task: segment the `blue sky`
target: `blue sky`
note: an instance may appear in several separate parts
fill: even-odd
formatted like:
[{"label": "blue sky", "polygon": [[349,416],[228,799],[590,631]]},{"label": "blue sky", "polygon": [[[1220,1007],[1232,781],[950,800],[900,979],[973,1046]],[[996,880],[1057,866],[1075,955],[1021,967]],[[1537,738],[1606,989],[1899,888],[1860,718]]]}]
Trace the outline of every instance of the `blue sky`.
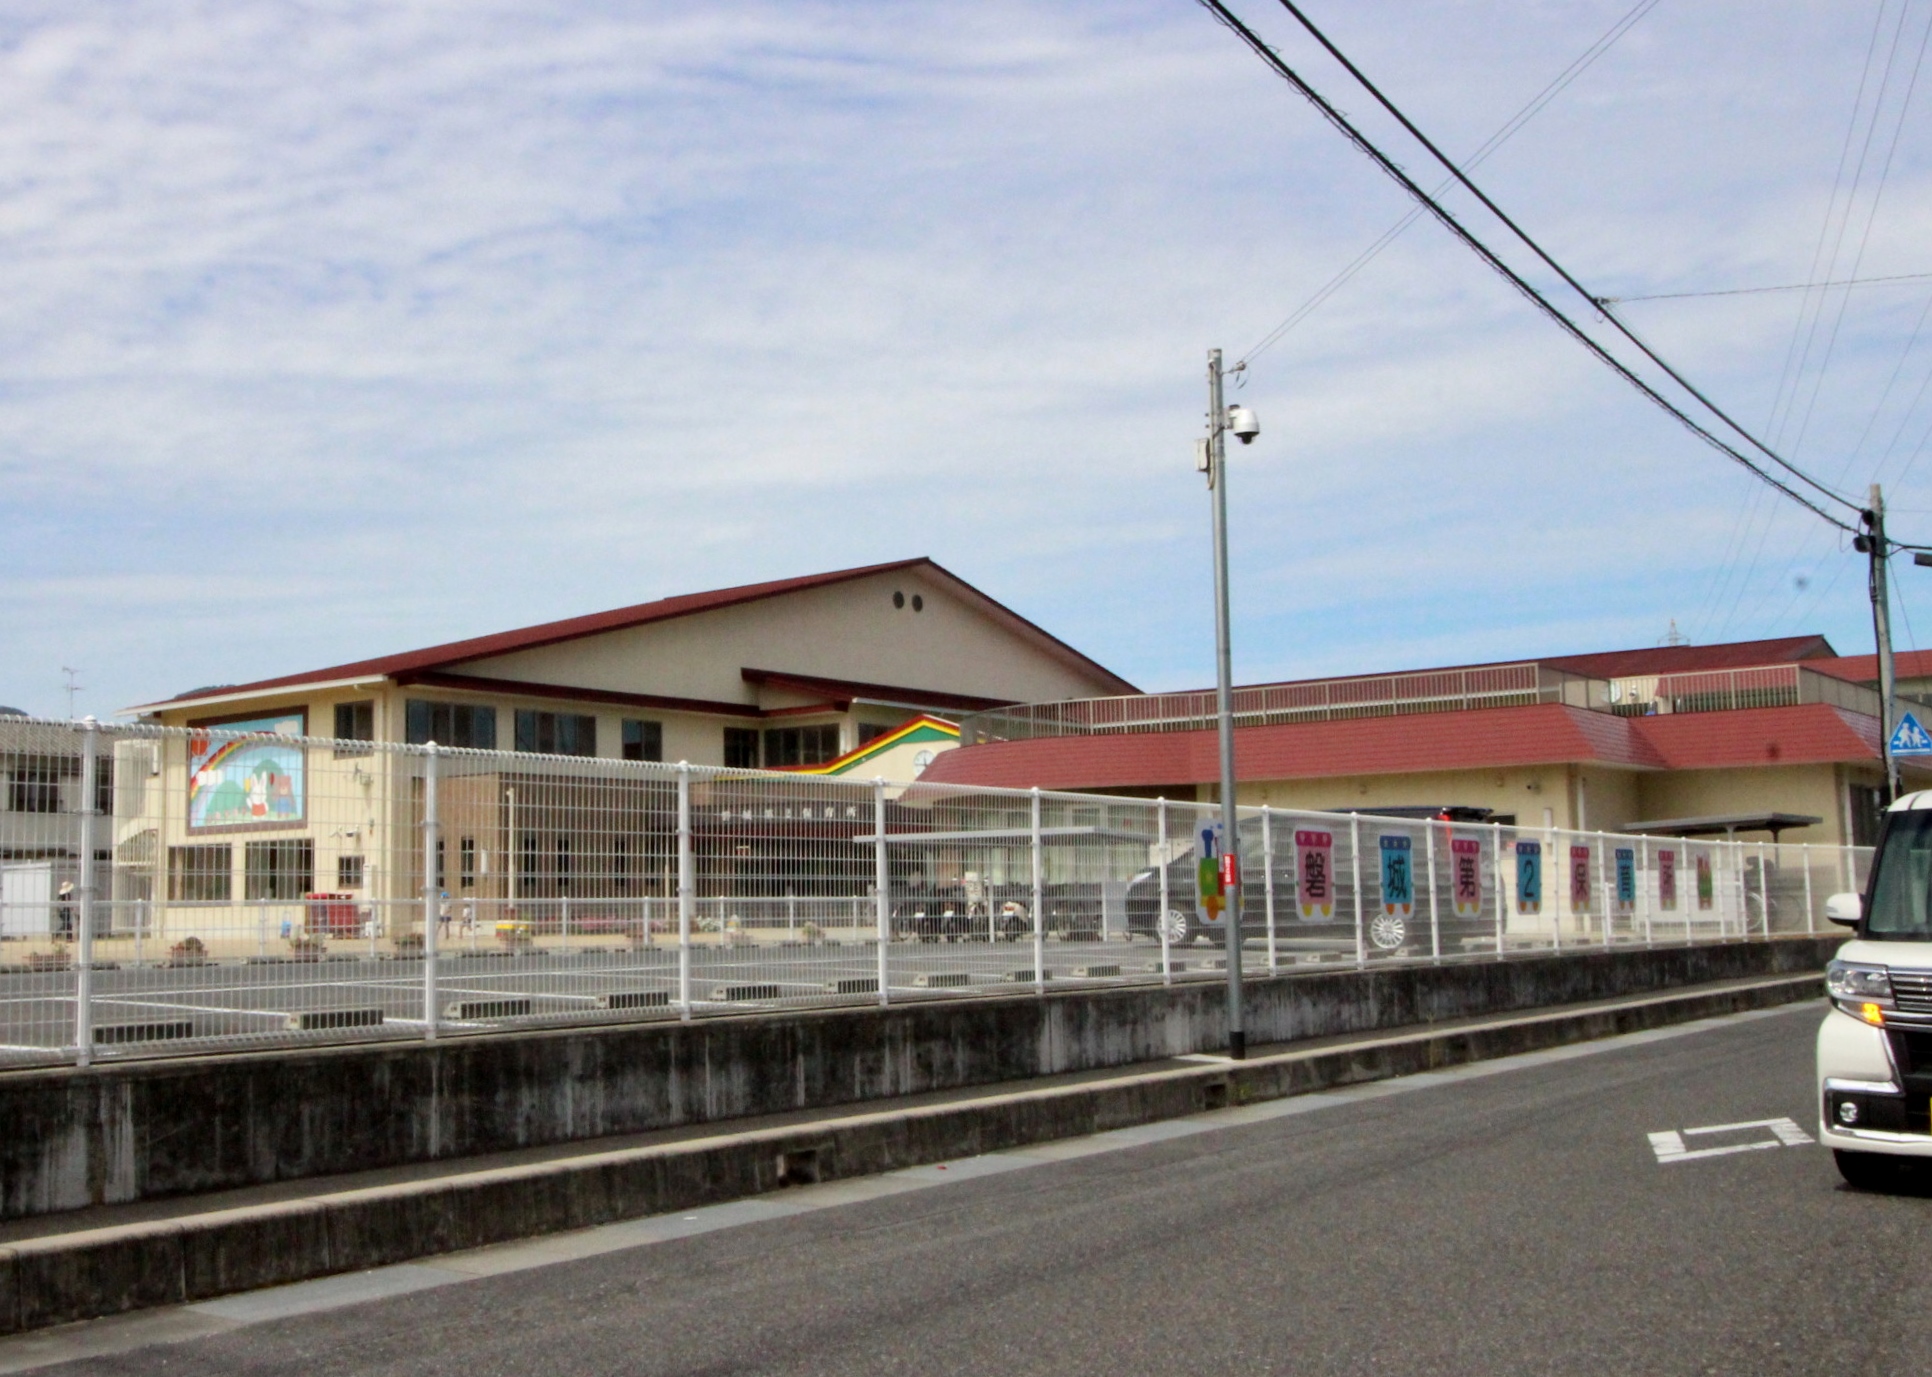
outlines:
[{"label": "blue sky", "polygon": [[[82,712],[703,588],[926,553],[1147,688],[1200,684],[1212,675],[1207,497],[1190,465],[1208,346],[1239,356],[1407,209],[1399,194],[1198,7],[1183,0],[499,5],[485,0],[310,4],[61,1],[0,9],[0,703],[64,713],[61,666],[80,668]],[[1583,356],[1436,227],[1422,222],[1255,364],[1241,393],[1266,427],[1232,479],[1237,676],[1255,680],[1653,644],[1672,621],[1699,642],[1823,630],[1846,652],[1870,649],[1861,563],[1829,527],[1780,507]],[[1601,296],[1693,291],[1932,271],[1932,89],[1906,96],[1932,0],[1660,4],[1481,169],[1480,179]],[[1886,482],[1898,535],[1932,542],[1932,334],[1927,281],[1853,290],[1631,303],[1625,317],[1745,419],[1844,488]],[[1634,0],[1310,0],[1311,13],[1452,153],[1467,154],[1634,4]],[[1412,169],[1423,163],[1266,0],[1237,5]],[[1931,572],[1901,566],[1900,642],[1932,645]]]}]

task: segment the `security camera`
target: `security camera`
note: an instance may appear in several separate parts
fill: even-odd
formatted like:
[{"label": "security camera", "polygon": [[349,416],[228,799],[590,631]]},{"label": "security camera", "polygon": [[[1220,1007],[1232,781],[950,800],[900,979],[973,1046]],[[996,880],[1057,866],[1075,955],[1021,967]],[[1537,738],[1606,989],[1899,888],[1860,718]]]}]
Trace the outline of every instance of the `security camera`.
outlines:
[{"label": "security camera", "polygon": [[1244,406],[1235,405],[1228,408],[1227,419],[1227,427],[1243,445],[1252,443],[1260,432],[1259,422],[1252,410]]}]

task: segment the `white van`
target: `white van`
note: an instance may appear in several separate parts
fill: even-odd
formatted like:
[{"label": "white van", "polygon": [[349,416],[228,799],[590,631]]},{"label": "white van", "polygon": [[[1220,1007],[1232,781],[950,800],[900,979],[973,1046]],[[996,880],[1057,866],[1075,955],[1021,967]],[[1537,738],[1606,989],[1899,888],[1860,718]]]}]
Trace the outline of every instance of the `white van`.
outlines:
[{"label": "white van", "polygon": [[1904,1158],[1932,1157],[1932,791],[1903,796],[1888,810],[1864,894],[1836,894],[1827,902],[1827,918],[1857,931],[1827,966],[1826,984],[1832,1007],[1819,1030],[1816,1047],[1821,1141],[1832,1148],[1840,1173],[1854,1186],[1882,1186]]}]

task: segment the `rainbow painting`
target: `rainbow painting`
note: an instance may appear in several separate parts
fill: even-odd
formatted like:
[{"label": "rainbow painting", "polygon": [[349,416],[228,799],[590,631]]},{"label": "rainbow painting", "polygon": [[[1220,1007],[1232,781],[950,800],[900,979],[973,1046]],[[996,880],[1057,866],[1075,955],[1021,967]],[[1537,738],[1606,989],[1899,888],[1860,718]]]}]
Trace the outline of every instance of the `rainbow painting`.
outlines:
[{"label": "rainbow painting", "polygon": [[195,728],[188,745],[187,819],[190,830],[297,825],[305,820],[305,755],[302,746],[286,738],[304,735],[305,717],[300,713],[219,724],[219,728]]}]

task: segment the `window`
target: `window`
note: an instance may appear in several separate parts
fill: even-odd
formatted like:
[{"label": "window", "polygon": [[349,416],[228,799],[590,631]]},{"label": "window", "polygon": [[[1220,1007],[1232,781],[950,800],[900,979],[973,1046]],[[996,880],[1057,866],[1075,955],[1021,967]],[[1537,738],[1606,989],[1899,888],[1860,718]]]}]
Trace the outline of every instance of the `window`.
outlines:
[{"label": "window", "polygon": [[866,723],[859,725],[857,735],[858,744],[862,746],[880,737],[888,734],[897,728],[878,724]]},{"label": "window", "polygon": [[435,850],[435,865],[434,886],[437,890],[441,891],[446,889],[445,839],[440,836],[436,839]]},{"label": "window", "polygon": [[623,835],[613,837],[612,845],[611,868],[615,888],[621,892],[627,890],[630,884],[630,864],[631,856],[630,837]]},{"label": "window", "polygon": [[759,764],[759,734],[756,729],[727,727],[724,731],[724,765],[729,768],[757,768]]},{"label": "window", "polygon": [[477,872],[476,861],[476,845],[473,837],[462,837],[459,846],[459,878],[461,886],[466,889],[474,887]]},{"label": "window", "polygon": [[555,851],[557,885],[560,892],[567,892],[570,884],[572,865],[572,843],[569,837],[560,835],[556,838]]},{"label": "window", "polygon": [[515,714],[516,750],[520,752],[588,757],[595,755],[596,720],[593,716],[518,709]]},{"label": "window", "polygon": [[537,872],[537,862],[538,840],[535,834],[525,833],[519,839],[519,848],[518,869],[521,882],[526,885],[534,882]]},{"label": "window", "polygon": [[627,760],[648,761],[663,761],[663,732],[661,722],[625,719],[622,725],[622,757]]},{"label": "window", "polygon": [[361,889],[364,882],[364,857],[360,855],[339,855],[337,861],[337,888],[343,890]]},{"label": "window", "polygon": [[171,901],[192,902],[227,902],[231,898],[232,847],[223,845],[172,846],[168,848],[168,896]]},{"label": "window", "polygon": [[763,744],[764,762],[767,768],[820,764],[836,759],[839,754],[839,727],[835,724],[765,729]]},{"label": "window", "polygon": [[11,811],[27,813],[57,813],[61,811],[60,778],[64,772],[59,758],[30,756],[17,759],[9,769],[8,805]]},{"label": "window", "polygon": [[266,900],[273,901],[298,899],[314,888],[313,841],[308,839],[285,839],[246,843],[244,860],[245,900]]},{"label": "window", "polygon": [[[339,741],[369,742],[374,740],[374,705],[372,701],[337,703],[334,708],[334,736]],[[335,753],[336,758],[368,754],[368,751],[338,747]]]},{"label": "window", "polygon": [[1875,844],[1886,809],[1883,792],[1879,788],[1855,784],[1848,786],[1851,821],[1851,844],[1855,846],[1870,846]]},{"label": "window", "polygon": [[442,703],[423,700],[408,700],[406,707],[406,741],[411,744],[424,744],[433,740],[439,745],[491,750],[496,748],[496,709],[489,706]]}]

